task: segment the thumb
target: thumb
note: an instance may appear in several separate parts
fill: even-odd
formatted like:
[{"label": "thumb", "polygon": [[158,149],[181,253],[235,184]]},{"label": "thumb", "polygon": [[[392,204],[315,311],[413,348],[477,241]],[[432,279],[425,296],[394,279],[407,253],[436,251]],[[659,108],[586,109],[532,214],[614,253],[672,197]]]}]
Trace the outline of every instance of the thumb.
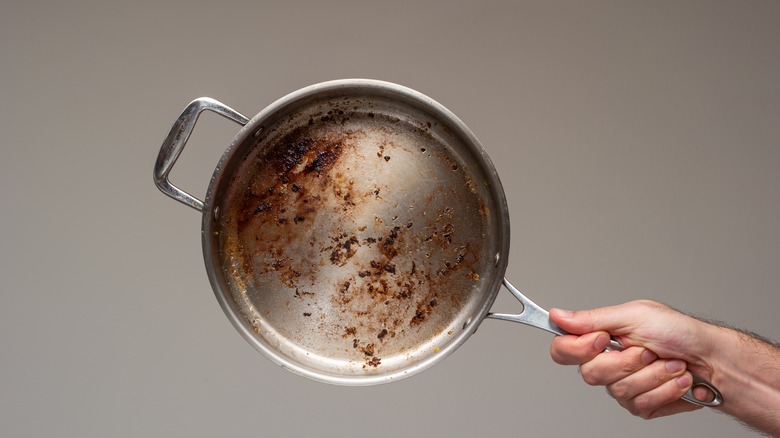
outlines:
[{"label": "thumb", "polygon": [[618,334],[625,331],[635,319],[634,312],[627,311],[624,305],[608,307],[577,311],[572,311],[554,308],[550,310],[550,320],[564,330],[570,333],[579,335],[599,331],[605,331],[614,334]]}]

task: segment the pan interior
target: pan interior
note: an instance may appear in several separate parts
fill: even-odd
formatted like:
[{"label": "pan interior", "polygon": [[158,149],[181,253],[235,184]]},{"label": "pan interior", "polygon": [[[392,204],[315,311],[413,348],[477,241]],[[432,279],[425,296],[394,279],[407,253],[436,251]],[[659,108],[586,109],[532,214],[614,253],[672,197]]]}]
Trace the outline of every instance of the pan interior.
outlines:
[{"label": "pan interior", "polygon": [[496,262],[505,230],[503,194],[480,147],[453,128],[452,122],[431,109],[395,96],[349,96],[342,93],[298,99],[258,121],[235,148],[216,188],[213,239],[226,298],[257,347],[277,361],[311,377],[333,376],[359,380],[370,376],[399,375],[454,348],[466,339],[492,302],[503,272]]}]

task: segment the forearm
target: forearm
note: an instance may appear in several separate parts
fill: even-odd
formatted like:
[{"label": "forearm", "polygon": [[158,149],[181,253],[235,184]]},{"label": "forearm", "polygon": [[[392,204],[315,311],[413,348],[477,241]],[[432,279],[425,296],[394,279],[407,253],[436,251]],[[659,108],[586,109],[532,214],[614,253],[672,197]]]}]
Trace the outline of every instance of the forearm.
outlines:
[{"label": "forearm", "polygon": [[751,426],[775,436],[780,436],[780,348],[741,332],[728,328],[711,326],[712,338],[714,346],[710,363],[714,373],[712,377],[713,383],[723,393],[725,402],[720,410]]}]

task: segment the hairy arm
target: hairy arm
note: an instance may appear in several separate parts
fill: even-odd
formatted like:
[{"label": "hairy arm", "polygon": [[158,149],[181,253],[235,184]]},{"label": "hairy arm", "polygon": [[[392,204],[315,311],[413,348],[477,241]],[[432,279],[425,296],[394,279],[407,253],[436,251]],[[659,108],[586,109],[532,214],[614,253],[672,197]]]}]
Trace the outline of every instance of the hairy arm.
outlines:
[{"label": "hairy arm", "polygon": [[[574,312],[552,309],[550,315],[552,321],[573,335],[556,337],[551,347],[551,355],[556,362],[568,365],[579,365],[584,380],[591,385],[603,385],[618,403],[635,415],[645,418],[654,418],[694,410],[700,407],[679,399],[690,388],[692,380],[687,370],[695,372],[711,382],[722,392],[725,402],[719,409],[756,429],[780,437],[780,349],[768,340],[737,330],[701,321],[653,301],[635,301],[617,306]],[[621,352],[601,353],[611,336],[619,339],[627,349]],[[698,387],[693,395],[704,399],[707,391]]]},{"label": "hairy arm", "polygon": [[711,326],[714,332],[713,336],[718,342],[711,360],[718,373],[717,383],[713,383],[723,392],[726,402],[720,410],[731,415],[750,426],[775,436],[780,436],[780,348],[765,340],[747,333],[724,327]]}]

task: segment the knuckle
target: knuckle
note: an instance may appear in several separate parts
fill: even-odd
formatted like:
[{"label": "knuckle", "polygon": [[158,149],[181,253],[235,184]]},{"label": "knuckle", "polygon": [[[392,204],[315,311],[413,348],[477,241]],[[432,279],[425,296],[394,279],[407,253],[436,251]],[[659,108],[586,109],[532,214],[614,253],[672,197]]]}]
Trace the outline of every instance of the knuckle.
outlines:
[{"label": "knuckle", "polygon": [[633,403],[636,410],[638,412],[638,416],[644,419],[650,419],[654,407],[653,402],[648,396],[641,395],[634,398]]},{"label": "knuckle", "polygon": [[659,372],[653,373],[649,376],[649,386],[654,388],[660,386],[667,380],[667,376],[660,371]]},{"label": "knuckle", "polygon": [[620,354],[620,368],[623,373],[627,375],[632,374],[638,370],[642,368],[642,364],[638,362],[638,356],[632,357],[626,354]]},{"label": "knuckle", "polygon": [[612,384],[607,386],[607,393],[613,398],[617,400],[625,400],[625,390],[621,384],[617,383]]},{"label": "knuckle", "polygon": [[639,416],[639,414],[632,402],[625,400],[617,400],[618,404],[626,410],[631,414],[635,416]]},{"label": "knuckle", "polygon": [[580,365],[580,373],[584,381],[591,386],[595,386],[600,384],[600,374],[596,368],[587,364]]},{"label": "knuckle", "polygon": [[621,382],[617,382],[613,384],[608,386],[607,387],[608,393],[614,398],[620,400],[626,400],[629,392],[629,389],[627,385]]},{"label": "knuckle", "polygon": [[640,418],[645,419],[645,413],[637,408],[635,405],[630,405],[632,406],[628,409],[631,414],[635,416]]},{"label": "knuckle", "polygon": [[645,420],[649,420],[653,418],[651,412],[648,412],[640,411],[636,416]]},{"label": "knuckle", "polygon": [[572,360],[571,357],[557,350],[551,350],[551,356],[554,362],[560,365],[572,365],[575,361]]},{"label": "knuckle", "polygon": [[553,343],[550,348],[550,355],[554,362],[558,363],[563,365],[564,364],[562,355],[561,354],[559,347],[555,341],[553,341]]},{"label": "knuckle", "polygon": [[634,301],[635,304],[642,307],[649,308],[656,308],[663,307],[663,305],[659,302],[653,300],[647,299],[642,299],[640,300]]},{"label": "knuckle", "polygon": [[550,350],[550,355],[554,362],[561,365],[570,365],[578,363],[578,362],[573,356],[570,348],[567,348],[567,346],[556,338],[551,345]]}]

